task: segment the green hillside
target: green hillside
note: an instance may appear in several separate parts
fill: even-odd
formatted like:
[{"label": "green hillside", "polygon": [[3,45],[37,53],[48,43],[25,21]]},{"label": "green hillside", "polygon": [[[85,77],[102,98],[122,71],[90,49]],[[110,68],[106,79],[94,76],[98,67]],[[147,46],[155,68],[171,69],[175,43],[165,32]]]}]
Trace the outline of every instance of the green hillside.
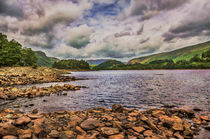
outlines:
[{"label": "green hillside", "polygon": [[191,46],[190,46],[176,50],[169,52],[161,53],[147,56],[133,59],[128,62],[127,64],[136,64],[138,63],[143,64],[147,64],[153,61],[169,59],[167,60],[173,60],[175,62],[183,60],[188,61],[194,57],[196,56],[201,57],[202,53],[206,52],[206,51],[210,50],[210,41],[207,42],[203,43]]},{"label": "green hillside", "polygon": [[38,59],[37,62],[38,66],[51,67],[53,67],[51,66],[55,63],[53,62],[59,61],[59,59],[51,57],[47,57],[45,53],[41,51],[35,51],[35,55],[36,55]]},{"label": "green hillside", "polygon": [[110,60],[105,62],[104,62],[100,64],[99,65],[94,67],[93,69],[96,70],[106,70],[115,69],[117,67],[125,65],[121,62],[116,60]]}]

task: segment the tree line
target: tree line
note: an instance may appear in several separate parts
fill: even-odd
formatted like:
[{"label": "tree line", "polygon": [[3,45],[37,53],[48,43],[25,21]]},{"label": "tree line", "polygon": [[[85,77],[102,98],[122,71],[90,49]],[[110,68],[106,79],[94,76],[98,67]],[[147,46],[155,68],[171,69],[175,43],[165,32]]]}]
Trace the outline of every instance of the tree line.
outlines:
[{"label": "tree line", "polygon": [[53,64],[53,68],[64,69],[82,69],[86,70],[90,69],[89,65],[86,61],[82,60],[78,60],[70,59],[68,60],[60,60],[58,61]]},{"label": "tree line", "polygon": [[37,59],[37,58],[31,48],[22,47],[22,45],[13,39],[14,40],[9,41],[7,38],[7,36],[1,33],[0,34],[0,67],[3,66],[32,66],[36,65]]}]

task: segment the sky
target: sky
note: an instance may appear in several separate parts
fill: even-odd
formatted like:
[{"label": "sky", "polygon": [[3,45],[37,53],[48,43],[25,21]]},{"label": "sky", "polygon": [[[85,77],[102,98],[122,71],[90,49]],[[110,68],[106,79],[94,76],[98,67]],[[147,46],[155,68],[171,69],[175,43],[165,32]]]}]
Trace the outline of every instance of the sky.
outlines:
[{"label": "sky", "polygon": [[210,40],[210,4],[209,0],[0,0],[0,31],[8,36],[9,39],[14,39],[21,43],[23,46],[32,48],[34,50],[39,50],[44,51],[47,55],[63,59],[102,59],[107,58],[125,61],[134,58],[157,53],[170,51],[191,45],[205,42]]}]

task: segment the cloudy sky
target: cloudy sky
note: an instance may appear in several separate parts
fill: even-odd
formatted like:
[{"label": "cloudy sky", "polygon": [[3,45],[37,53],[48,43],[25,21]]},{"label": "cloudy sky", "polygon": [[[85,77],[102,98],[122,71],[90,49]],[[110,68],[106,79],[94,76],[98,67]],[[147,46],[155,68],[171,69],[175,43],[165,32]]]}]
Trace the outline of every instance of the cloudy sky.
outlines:
[{"label": "cloudy sky", "polygon": [[210,4],[209,0],[0,0],[0,32],[7,34],[10,39],[15,39],[25,46],[30,47],[34,50],[41,50],[47,53],[47,55],[62,58],[93,59],[102,58],[112,58],[124,61],[136,57],[162,52],[169,51],[190,45],[204,42],[210,40]]}]

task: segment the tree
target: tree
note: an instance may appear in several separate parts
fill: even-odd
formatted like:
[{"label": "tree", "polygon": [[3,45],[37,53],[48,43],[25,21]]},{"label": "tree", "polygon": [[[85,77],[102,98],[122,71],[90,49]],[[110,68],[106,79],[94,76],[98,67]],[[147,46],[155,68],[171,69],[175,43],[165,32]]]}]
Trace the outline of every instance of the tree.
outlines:
[{"label": "tree", "polygon": [[34,66],[32,65],[36,64],[37,60],[37,58],[34,52],[31,48],[23,48],[21,51],[22,59],[21,57],[21,62],[20,62],[22,66]]}]

